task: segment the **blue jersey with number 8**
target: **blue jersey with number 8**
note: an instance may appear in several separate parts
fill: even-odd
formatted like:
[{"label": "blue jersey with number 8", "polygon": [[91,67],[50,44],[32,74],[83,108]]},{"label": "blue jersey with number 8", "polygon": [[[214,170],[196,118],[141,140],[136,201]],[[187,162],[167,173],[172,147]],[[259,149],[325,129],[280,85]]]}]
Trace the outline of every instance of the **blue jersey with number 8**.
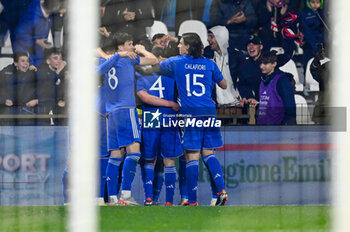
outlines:
[{"label": "blue jersey with number 8", "polygon": [[113,67],[109,69],[105,76],[104,83],[106,90],[105,96],[106,106],[106,112],[108,113],[117,108],[124,107],[136,107],[135,98],[135,65],[137,65],[141,62],[138,55],[137,59],[131,59],[128,57],[122,57],[118,59]]}]

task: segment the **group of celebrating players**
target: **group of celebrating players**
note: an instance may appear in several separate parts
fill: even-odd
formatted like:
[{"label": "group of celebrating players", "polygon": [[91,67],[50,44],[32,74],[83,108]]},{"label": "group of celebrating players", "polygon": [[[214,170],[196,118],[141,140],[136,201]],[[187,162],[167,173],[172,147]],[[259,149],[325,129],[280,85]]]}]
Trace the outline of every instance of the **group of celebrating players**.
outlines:
[{"label": "group of celebrating players", "polygon": [[[215,62],[202,56],[203,52],[203,45],[199,36],[194,33],[187,33],[182,36],[178,43],[179,55],[165,59],[163,48],[156,47],[150,52],[141,45],[133,45],[133,38],[126,33],[118,33],[109,36],[100,50],[101,56],[97,72],[103,76],[103,83],[99,88],[100,94],[99,98],[100,134],[101,141],[100,150],[100,193],[97,204],[104,205],[105,187],[107,183],[108,205],[139,205],[131,195],[131,188],[135,176],[137,164],[140,163],[145,195],[144,206],[156,205],[162,184],[155,179],[161,177],[157,173],[156,162],[163,161],[164,168],[164,180],[166,192],[165,205],[170,206],[174,205],[173,201],[177,174],[175,165],[176,159],[180,156],[179,181],[182,205],[198,206],[197,196],[200,155],[209,171],[212,183],[213,199],[211,205],[225,205],[228,199],[225,189],[224,178],[221,166],[214,154],[215,149],[223,145],[220,130],[220,123],[216,118],[216,112],[215,105],[211,97],[212,91],[217,83],[223,90],[228,86]],[[136,94],[142,102],[143,120],[147,120],[145,113],[150,111],[152,126],[140,128],[136,104]],[[186,123],[179,129],[175,121],[180,119]],[[218,121],[217,125],[202,123],[209,120]],[[161,123],[154,127],[156,121]],[[122,189],[118,199],[119,188]],[[135,66],[144,68],[138,68],[135,73]]]}]

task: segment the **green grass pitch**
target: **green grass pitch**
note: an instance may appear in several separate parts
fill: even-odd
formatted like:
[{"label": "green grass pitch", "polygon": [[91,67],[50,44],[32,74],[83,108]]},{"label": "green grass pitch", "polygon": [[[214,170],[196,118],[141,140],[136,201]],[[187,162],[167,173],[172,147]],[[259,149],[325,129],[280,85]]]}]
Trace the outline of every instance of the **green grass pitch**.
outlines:
[{"label": "green grass pitch", "polygon": [[[330,216],[331,206],[246,206],[212,207],[203,206],[193,207],[116,207],[108,206],[106,207],[99,207],[99,213],[100,231],[206,231],[271,231],[275,232],[282,231],[303,231],[318,232],[331,230]],[[20,231],[48,231],[52,232],[57,231],[67,231],[68,208],[61,206],[33,207],[3,207],[0,207],[0,231],[7,231],[11,232]]]}]

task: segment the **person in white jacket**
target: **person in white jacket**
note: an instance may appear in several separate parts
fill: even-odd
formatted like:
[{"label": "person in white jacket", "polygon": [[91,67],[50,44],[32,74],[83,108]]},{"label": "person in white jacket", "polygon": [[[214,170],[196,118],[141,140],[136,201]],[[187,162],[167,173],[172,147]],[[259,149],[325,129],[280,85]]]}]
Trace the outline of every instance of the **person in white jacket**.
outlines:
[{"label": "person in white jacket", "polygon": [[225,79],[227,83],[227,89],[222,89],[217,85],[215,89],[216,93],[216,97],[217,107],[222,108],[231,107],[239,105],[241,99],[240,95],[238,91],[235,87],[232,80],[231,73],[230,69],[233,64],[230,62],[228,49],[229,45],[229,32],[225,26],[213,26],[208,32],[208,39],[209,45],[205,49],[205,56],[214,60],[218,66]]}]

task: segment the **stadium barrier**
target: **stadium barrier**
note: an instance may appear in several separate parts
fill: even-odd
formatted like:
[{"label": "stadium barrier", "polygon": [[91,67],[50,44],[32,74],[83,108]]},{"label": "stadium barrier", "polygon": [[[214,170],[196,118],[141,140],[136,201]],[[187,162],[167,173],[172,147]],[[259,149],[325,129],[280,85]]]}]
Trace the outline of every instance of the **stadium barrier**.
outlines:
[{"label": "stadium barrier", "polygon": [[[282,126],[273,128],[253,126],[236,126],[232,127],[222,127],[224,147],[217,151],[216,155],[223,166],[227,190],[230,198],[228,205],[274,205],[293,204],[297,205],[308,204],[330,204],[329,190],[330,184],[330,152],[333,148],[329,141],[330,134],[325,127],[313,126],[311,130],[305,130],[305,127],[287,127]],[[34,127],[28,126],[0,127],[0,205],[63,205],[62,188],[62,175],[70,149],[68,126],[40,126]],[[211,195],[208,172],[201,161],[199,174],[198,199],[200,205],[209,205]],[[143,203],[143,190],[139,167],[138,167],[132,190],[134,197],[139,203]],[[175,202],[179,201],[178,187],[176,186]],[[164,203],[164,188],[160,198],[161,203]]]}]

